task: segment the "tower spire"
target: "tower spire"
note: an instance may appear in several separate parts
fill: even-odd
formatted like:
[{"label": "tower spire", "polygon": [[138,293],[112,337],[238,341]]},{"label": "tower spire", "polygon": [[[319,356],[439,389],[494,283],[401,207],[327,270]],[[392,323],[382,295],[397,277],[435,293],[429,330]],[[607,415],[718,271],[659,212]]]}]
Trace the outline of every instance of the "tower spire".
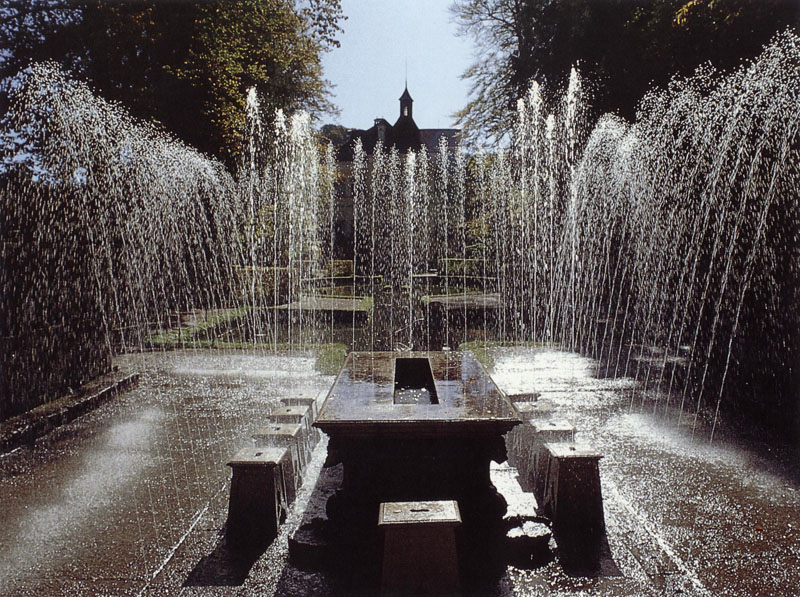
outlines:
[{"label": "tower spire", "polygon": [[412,117],[412,108],[413,100],[408,91],[406,83],[406,87],[400,99],[400,113],[401,117]]}]

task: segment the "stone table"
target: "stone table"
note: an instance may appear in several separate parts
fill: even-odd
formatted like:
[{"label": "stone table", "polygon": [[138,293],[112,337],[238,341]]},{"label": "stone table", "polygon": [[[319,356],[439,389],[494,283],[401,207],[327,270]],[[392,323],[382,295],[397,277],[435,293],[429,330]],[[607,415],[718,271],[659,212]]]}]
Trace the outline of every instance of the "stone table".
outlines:
[{"label": "stone table", "polygon": [[503,462],[506,458],[504,434],[521,422],[511,404],[470,352],[355,352],[350,353],[314,424],[330,437],[326,466],[343,465],[343,487],[327,502],[328,517],[345,533],[368,536],[377,524],[379,503],[430,500],[457,500],[463,522],[463,553],[484,552],[488,549],[487,537],[503,533],[500,527],[507,504],[490,482],[489,461]]}]

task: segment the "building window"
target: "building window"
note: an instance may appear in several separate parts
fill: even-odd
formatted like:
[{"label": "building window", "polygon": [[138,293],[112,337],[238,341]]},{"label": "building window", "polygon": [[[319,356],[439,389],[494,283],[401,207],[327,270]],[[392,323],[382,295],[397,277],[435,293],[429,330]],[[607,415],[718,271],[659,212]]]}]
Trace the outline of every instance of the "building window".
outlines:
[{"label": "building window", "polygon": [[403,116],[408,116],[408,108],[406,105],[403,109]]}]

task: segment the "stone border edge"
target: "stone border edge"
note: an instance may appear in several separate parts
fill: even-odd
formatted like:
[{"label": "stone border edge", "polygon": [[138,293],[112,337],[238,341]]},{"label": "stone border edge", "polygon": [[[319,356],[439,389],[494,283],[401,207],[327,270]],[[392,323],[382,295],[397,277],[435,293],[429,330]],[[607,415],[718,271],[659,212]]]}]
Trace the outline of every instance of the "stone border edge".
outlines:
[{"label": "stone border edge", "polygon": [[[138,385],[139,373],[132,373],[116,379],[110,379],[99,382],[95,381],[88,384],[92,389],[74,396],[69,395],[39,406],[19,415],[10,418],[0,423],[0,455],[10,452],[23,445],[30,444],[51,431],[75,419],[106,402],[115,396]],[[95,388],[99,383],[100,389]]]}]

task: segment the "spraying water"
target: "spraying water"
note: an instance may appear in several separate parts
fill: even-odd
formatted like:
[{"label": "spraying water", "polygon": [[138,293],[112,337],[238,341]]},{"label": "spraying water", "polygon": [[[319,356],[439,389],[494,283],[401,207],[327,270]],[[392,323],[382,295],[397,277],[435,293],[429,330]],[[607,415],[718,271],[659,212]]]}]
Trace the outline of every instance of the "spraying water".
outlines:
[{"label": "spraying water", "polygon": [[[55,326],[87,363],[84,376],[102,368],[111,353],[172,343],[240,345],[253,348],[307,347],[342,336],[352,349],[437,349],[475,340],[557,344],[601,359],[610,375],[630,374],[658,392],[633,394],[631,408],[644,408],[650,395],[655,412],[676,408],[697,418],[703,407],[717,413],[731,387],[744,404],[780,411],[797,385],[798,228],[798,37],[788,33],[777,37],[758,59],[723,78],[707,69],[643,98],[635,124],[606,114],[590,127],[585,95],[576,69],[561,101],[548,108],[536,83],[518,103],[512,146],[495,154],[475,156],[442,145],[435,155],[378,148],[369,156],[359,144],[348,170],[352,186],[353,275],[345,292],[334,279],[336,184],[332,149],[318,150],[307,115],[265,117],[254,92],[248,96],[242,166],[234,178],[219,164],[128,115],[50,65],[34,66],[16,92],[3,135],[5,246],[23,247],[17,254],[4,253],[7,297],[15,318],[5,318],[3,335],[32,354],[50,365],[53,379],[64,377],[64,357],[42,349]],[[345,336],[338,333],[332,298],[345,296],[349,315]],[[204,312],[190,332],[180,324],[186,313]]]}]

